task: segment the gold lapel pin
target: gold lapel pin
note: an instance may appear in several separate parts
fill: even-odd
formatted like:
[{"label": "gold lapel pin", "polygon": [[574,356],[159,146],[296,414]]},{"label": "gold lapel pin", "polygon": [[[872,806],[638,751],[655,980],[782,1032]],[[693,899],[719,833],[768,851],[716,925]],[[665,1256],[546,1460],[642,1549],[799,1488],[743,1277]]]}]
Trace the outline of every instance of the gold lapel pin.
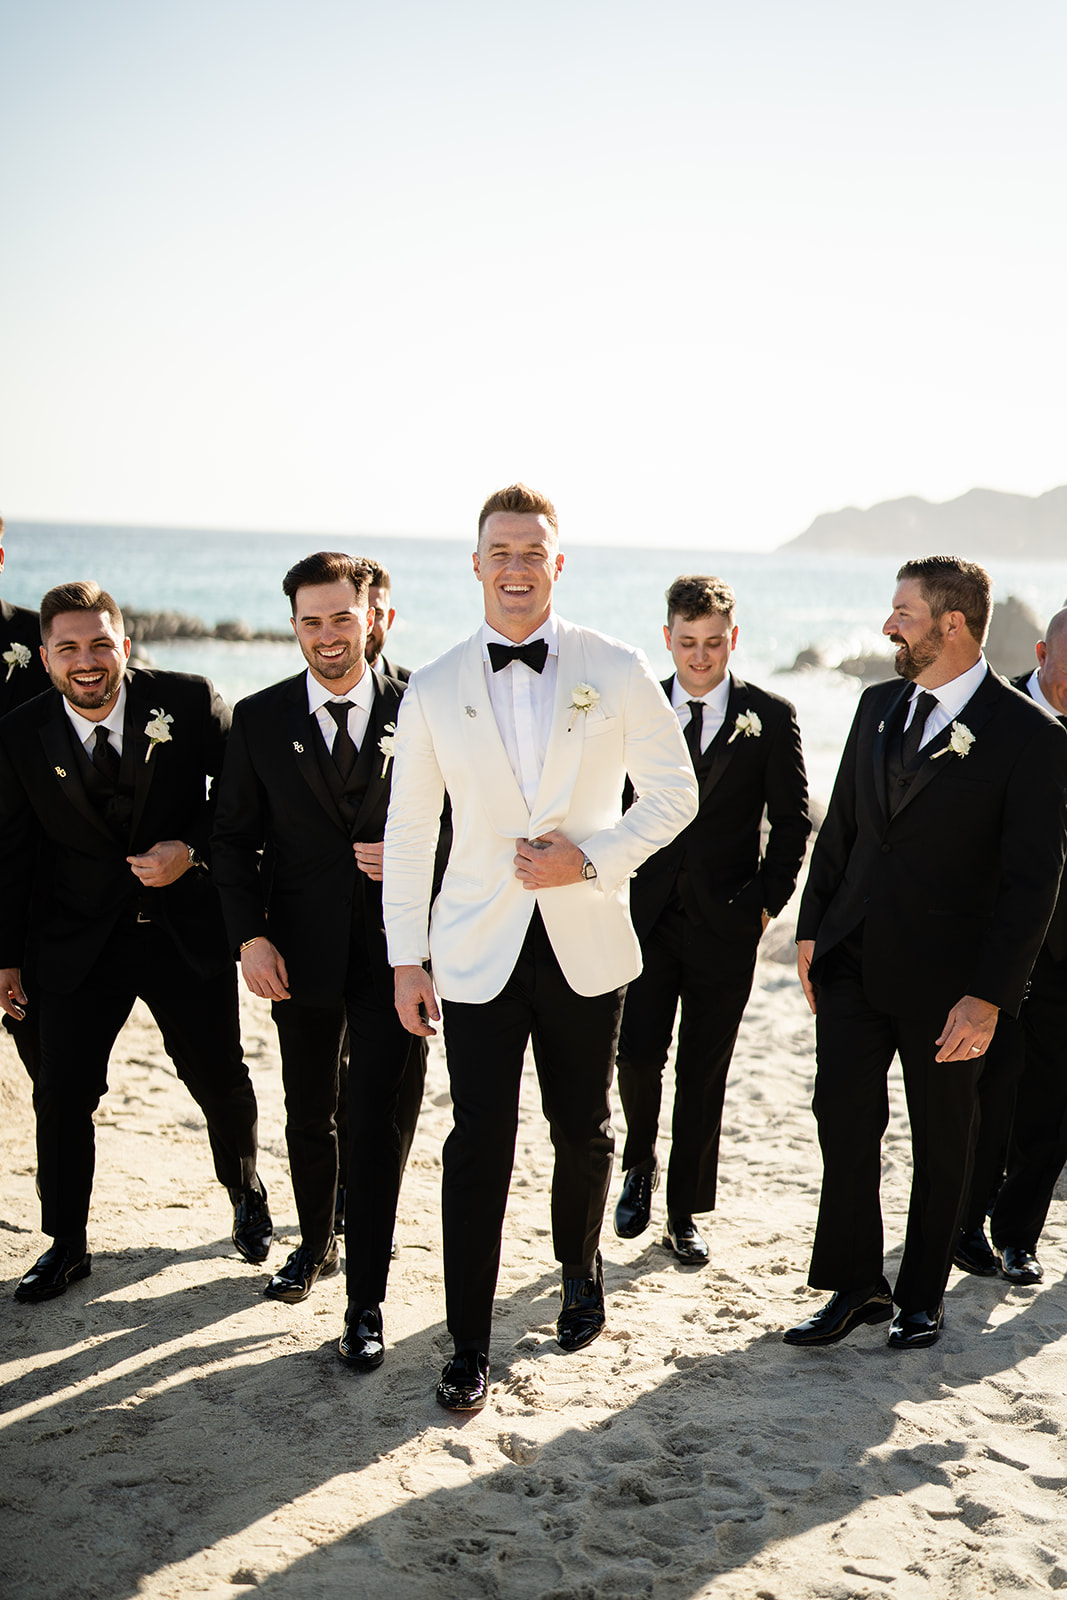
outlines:
[{"label": "gold lapel pin", "polygon": [[885,727],[885,723],[883,719],[879,724],[877,729],[878,733],[882,733]]},{"label": "gold lapel pin", "polygon": [[303,753],[304,749],[303,745],[297,741],[293,741],[293,749],[298,753]]},{"label": "gold lapel pin", "polygon": [[62,767],[57,765],[54,768],[55,773],[61,778],[65,778],[67,775],[66,770]]}]

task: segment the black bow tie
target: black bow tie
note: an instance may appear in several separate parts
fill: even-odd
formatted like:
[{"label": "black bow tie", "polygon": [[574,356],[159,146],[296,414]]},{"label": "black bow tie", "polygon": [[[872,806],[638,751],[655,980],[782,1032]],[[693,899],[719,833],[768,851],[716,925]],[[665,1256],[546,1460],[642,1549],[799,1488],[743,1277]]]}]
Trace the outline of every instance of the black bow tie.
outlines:
[{"label": "black bow tie", "polygon": [[488,642],[488,652],[494,673],[499,672],[512,661],[522,661],[532,670],[539,674],[543,671],[549,653],[547,641],[543,638],[533,640],[521,645],[507,646],[492,642]]}]

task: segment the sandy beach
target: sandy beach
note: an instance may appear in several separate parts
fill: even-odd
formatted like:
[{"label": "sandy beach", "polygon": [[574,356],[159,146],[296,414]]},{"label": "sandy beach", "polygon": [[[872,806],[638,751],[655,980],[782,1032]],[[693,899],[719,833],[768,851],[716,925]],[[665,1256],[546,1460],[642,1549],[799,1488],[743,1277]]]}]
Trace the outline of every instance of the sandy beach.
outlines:
[{"label": "sandy beach", "polygon": [[[98,1165],[90,1232],[93,1274],[52,1304],[20,1307],[10,1295],[40,1248],[29,1087],[8,1036],[0,1036],[3,1463],[0,1569],[5,1600],[123,1600],[127,1597],[372,1597],[400,1600],[585,1600],[714,1596],[799,1600],[1038,1593],[1067,1587],[1067,1303],[1064,1212],[1058,1197],[1043,1242],[1046,1283],[1023,1289],[953,1273],[942,1341],[931,1351],[892,1354],[873,1326],[830,1349],[798,1353],[781,1344],[780,1331],[823,1299],[804,1285],[821,1168],[810,1110],[814,1031],[791,966],[791,912],[768,935],[727,1091],[719,1208],[707,1230],[713,1258],[706,1270],[682,1269],[661,1245],[662,1190],[648,1234],[628,1243],[604,1234],[609,1328],[587,1351],[565,1358],[553,1340],[558,1288],[546,1213],[551,1149],[528,1071],[497,1303],[490,1406],[463,1422],[436,1407],[432,1389],[445,1356],[439,1226],[440,1148],[450,1120],[443,1052],[434,1047],[423,1113],[401,1200],[386,1322],[388,1362],[376,1375],[352,1376],[334,1354],[344,1306],[341,1278],[321,1282],[301,1307],[264,1300],[264,1277],[231,1248],[227,1200],[213,1180],[201,1117],[172,1072],[151,1019],[138,1007],[115,1049],[109,1094],[98,1113]],[[266,1004],[244,997],[245,1040],[261,1105],[261,1164],[276,1220],[275,1265],[297,1239],[284,1147],[279,1060]],[[884,1196],[890,1269],[901,1243],[910,1164],[898,1069],[885,1148]]]}]

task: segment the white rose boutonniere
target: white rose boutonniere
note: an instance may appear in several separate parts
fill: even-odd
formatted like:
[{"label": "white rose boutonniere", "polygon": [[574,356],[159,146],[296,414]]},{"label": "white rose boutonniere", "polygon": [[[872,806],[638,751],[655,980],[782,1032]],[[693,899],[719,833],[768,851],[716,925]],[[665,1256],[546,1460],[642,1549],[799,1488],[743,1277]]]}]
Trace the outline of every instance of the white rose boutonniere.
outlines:
[{"label": "white rose boutonniere", "polygon": [[954,720],[951,726],[952,730],[948,744],[940,750],[932,754],[931,759],[936,759],[946,754],[951,753],[961,758],[965,758],[969,753],[976,737],[965,724]]},{"label": "white rose boutonniere", "polygon": [[151,711],[151,719],[146,726],[144,731],[150,742],[145,758],[147,764],[156,746],[172,740],[170,728],[174,721],[173,717],[161,709]]},{"label": "white rose boutonniere", "polygon": [[600,694],[592,685],[585,683],[578,683],[573,687],[570,705],[572,712],[569,728],[573,728],[575,717],[580,713],[587,713],[598,705],[600,701]]},{"label": "white rose boutonniere", "polygon": [[7,665],[7,671],[5,681],[9,681],[16,667],[27,668],[31,660],[31,651],[25,644],[15,641],[9,650],[3,652],[2,659]]},{"label": "white rose boutonniere", "polygon": [[383,780],[387,776],[389,765],[395,754],[395,742],[396,726],[394,722],[385,725],[383,736],[379,742],[379,749],[384,758],[380,776]]},{"label": "white rose boutonniere", "polygon": [[759,737],[762,732],[762,724],[757,714],[751,710],[740,713],[736,718],[733,731],[726,743],[730,744],[740,735],[746,737]]}]

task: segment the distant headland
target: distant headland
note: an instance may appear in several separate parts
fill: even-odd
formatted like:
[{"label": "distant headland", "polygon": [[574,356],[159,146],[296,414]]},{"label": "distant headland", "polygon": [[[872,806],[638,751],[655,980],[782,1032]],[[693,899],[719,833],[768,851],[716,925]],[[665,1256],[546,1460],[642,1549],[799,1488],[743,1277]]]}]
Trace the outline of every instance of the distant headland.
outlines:
[{"label": "distant headland", "polygon": [[778,548],[782,549],[879,554],[955,553],[970,559],[1004,557],[1057,560],[1067,558],[1067,484],[1035,497],[978,488],[943,503],[932,503],[914,495],[862,508],[850,507],[817,516],[805,531]]}]

